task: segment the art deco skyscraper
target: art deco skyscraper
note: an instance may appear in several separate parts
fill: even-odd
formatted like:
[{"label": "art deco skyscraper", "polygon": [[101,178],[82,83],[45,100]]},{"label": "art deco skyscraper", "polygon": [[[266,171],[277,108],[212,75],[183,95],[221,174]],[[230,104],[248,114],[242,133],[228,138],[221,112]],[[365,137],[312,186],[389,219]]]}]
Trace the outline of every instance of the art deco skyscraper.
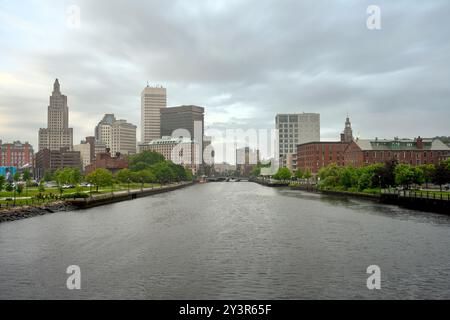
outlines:
[{"label": "art deco skyscraper", "polygon": [[147,85],[144,89],[141,94],[141,143],[147,143],[155,139],[159,139],[161,136],[161,132],[160,127],[161,123],[160,116],[160,109],[168,107],[167,106],[166,89],[162,87],[151,87]]},{"label": "art deco skyscraper", "polygon": [[62,148],[67,148],[72,151],[73,143],[73,129],[68,127],[68,114],[67,97],[61,94],[59,82],[57,78],[54,83],[52,95],[50,97],[50,102],[48,108],[48,121],[47,128],[41,128],[39,131],[39,151],[44,149],[55,150],[59,150]]}]

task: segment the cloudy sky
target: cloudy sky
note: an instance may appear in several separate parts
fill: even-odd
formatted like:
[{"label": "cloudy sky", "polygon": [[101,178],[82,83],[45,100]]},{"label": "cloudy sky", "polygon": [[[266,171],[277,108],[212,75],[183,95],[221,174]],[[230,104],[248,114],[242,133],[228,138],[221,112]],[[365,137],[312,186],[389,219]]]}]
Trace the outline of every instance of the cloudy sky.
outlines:
[{"label": "cloudy sky", "polygon": [[[136,124],[140,122],[140,93],[147,82],[167,86],[169,106],[195,104],[206,107],[206,126],[212,128],[273,128],[275,113],[317,112],[321,114],[321,138],[336,140],[343,127],[346,115],[350,114],[355,134],[364,138],[450,135],[450,0],[413,1],[324,0],[229,0],[179,1],[97,0],[46,1],[40,0],[9,1],[0,0],[0,137],[3,141],[26,140],[37,146],[38,128],[46,126],[48,99],[55,78],[59,78],[62,92],[68,96],[70,112],[70,126],[74,128],[74,143],[93,133],[94,127],[106,112]],[[381,30],[369,30],[366,25],[368,5],[377,4],[381,10]],[[79,26],[76,19],[72,5],[80,10]]]}]

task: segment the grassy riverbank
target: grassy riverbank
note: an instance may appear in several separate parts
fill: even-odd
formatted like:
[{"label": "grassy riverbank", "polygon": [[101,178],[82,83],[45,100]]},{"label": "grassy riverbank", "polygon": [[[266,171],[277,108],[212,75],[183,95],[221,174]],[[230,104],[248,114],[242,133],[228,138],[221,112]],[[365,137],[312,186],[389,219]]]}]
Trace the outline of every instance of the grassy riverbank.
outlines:
[{"label": "grassy riverbank", "polygon": [[81,193],[88,195],[103,194],[108,194],[112,192],[123,191],[130,189],[134,190],[144,188],[158,188],[162,185],[154,183],[144,183],[143,185],[139,183],[132,183],[128,184],[115,184],[112,186],[99,188],[98,193],[95,187],[79,187],[67,189],[60,189],[56,187],[50,188],[46,188],[45,191],[40,192],[38,187],[31,187],[23,190],[21,194],[15,193],[16,198],[14,202],[14,192],[8,192],[6,191],[0,192],[0,209],[5,207],[9,208],[14,206],[33,205],[39,205],[51,203],[59,200],[62,198]]},{"label": "grassy riverbank", "polygon": [[87,208],[95,206],[99,206],[116,202],[130,200],[151,195],[174,190],[188,186],[193,184],[193,182],[181,182],[164,185],[154,184],[139,184],[130,185],[130,189],[121,186],[119,190],[116,185],[113,192],[111,188],[99,190],[99,192],[94,192],[90,195],[86,193],[86,197],[71,197],[69,192],[67,199],[53,199],[49,198],[43,201],[37,201],[32,205],[24,203],[22,205],[10,206],[5,206],[0,209],[0,222],[13,221],[54,212],[69,211],[81,208]]}]

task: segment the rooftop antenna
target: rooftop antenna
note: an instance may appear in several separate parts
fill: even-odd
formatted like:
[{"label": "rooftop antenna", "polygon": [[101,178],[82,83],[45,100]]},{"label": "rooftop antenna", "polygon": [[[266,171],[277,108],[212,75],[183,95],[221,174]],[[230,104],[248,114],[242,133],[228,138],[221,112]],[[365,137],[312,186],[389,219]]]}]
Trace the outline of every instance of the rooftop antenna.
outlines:
[{"label": "rooftop antenna", "polygon": [[149,82],[147,80],[147,87],[149,87]]}]

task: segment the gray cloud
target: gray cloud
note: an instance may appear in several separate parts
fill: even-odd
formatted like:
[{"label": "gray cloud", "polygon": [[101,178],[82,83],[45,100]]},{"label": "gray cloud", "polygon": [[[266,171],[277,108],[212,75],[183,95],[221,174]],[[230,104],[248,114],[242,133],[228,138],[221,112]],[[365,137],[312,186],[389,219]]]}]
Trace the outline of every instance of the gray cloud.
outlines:
[{"label": "gray cloud", "polygon": [[[8,124],[2,123],[2,139],[26,139],[36,142],[38,128],[45,125],[45,112],[53,78],[59,77],[64,93],[68,94],[76,140],[93,133],[93,127],[106,112],[112,112],[139,125],[140,92],[147,81],[167,86],[169,105],[198,104],[206,107],[206,124],[211,127],[236,127],[269,128],[273,126],[275,113],[294,112],[321,112],[322,139],[337,139],[347,112],[351,115],[354,127],[363,137],[422,136],[449,135],[450,74],[448,68],[450,53],[448,38],[450,7],[449,1],[378,1],[382,15],[382,30],[372,32],[366,28],[366,8],[372,1],[288,1],[146,1],[81,1],[74,1],[81,9],[81,30],[70,30],[64,26],[64,18],[52,21],[48,39],[42,38],[43,45],[19,54],[18,60],[39,75],[40,84],[31,97],[25,97],[0,90],[0,110],[10,114]],[[17,107],[23,105],[34,118],[25,123],[13,115]],[[64,14],[64,4],[52,10]],[[22,136],[17,131],[18,125],[25,130]]]}]

